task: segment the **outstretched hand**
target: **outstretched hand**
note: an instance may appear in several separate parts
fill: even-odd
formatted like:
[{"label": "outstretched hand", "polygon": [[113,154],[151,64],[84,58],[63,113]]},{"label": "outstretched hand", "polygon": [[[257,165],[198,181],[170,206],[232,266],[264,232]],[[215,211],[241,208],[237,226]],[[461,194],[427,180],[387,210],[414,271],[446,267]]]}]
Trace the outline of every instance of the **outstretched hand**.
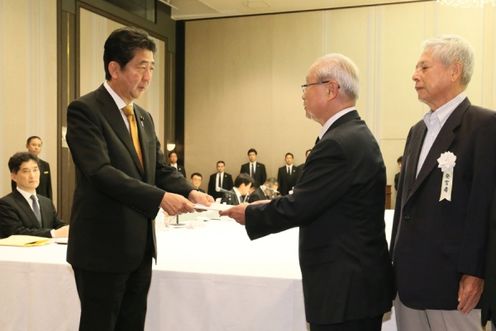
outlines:
[{"label": "outstretched hand", "polygon": [[245,211],[248,204],[240,204],[224,211],[221,211],[220,214],[222,216],[227,216],[232,218],[237,222],[242,225],[245,225]]}]

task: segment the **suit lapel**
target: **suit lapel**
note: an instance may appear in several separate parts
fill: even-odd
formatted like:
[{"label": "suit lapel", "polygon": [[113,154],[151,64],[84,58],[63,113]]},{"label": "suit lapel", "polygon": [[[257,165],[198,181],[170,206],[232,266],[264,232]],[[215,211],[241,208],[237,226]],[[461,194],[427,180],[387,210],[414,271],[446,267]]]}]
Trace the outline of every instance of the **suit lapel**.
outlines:
[{"label": "suit lapel", "polygon": [[47,228],[51,228],[53,224],[48,224],[48,223],[51,219],[53,215],[51,215],[50,211],[51,209],[49,203],[51,204],[52,203],[44,199],[40,198],[40,195],[38,195],[38,199],[40,206],[40,210],[42,221],[42,227]]},{"label": "suit lapel", "polygon": [[[133,160],[141,175],[144,174],[136,152],[133,145],[132,141],[131,136],[125,124],[120,111],[112,98],[108,92],[102,84],[98,90],[98,99],[101,104],[102,102],[102,113],[105,118],[116,134],[126,147],[131,155]],[[140,133],[140,141],[142,135]],[[138,127],[141,125],[138,123]],[[134,107],[135,109],[138,107]]]},{"label": "suit lapel", "polygon": [[22,212],[24,215],[25,220],[29,221],[30,223],[29,227],[33,227],[40,228],[40,225],[31,207],[24,197],[16,190],[13,193],[20,212]]},{"label": "suit lapel", "polygon": [[[413,195],[433,170],[437,169],[437,159],[440,157],[441,153],[448,151],[456,135],[455,134],[456,129],[460,126],[464,115],[470,103],[466,98],[452,113],[442,128],[434,142],[425,160],[416,179],[413,183],[413,185],[409,195],[406,201]],[[416,157],[412,157],[412,162],[418,162],[419,155],[423,140],[424,139],[414,141],[420,141],[420,146],[417,152]],[[415,170],[412,175],[415,176]]]},{"label": "suit lapel", "polygon": [[427,132],[427,128],[424,122],[422,120],[413,131],[410,140],[412,145],[411,148],[412,153],[410,157],[406,160],[406,162],[403,166],[404,171],[406,171],[407,177],[405,177],[405,187],[410,188],[415,184],[416,178],[417,168],[419,156],[421,151],[424,139]]},{"label": "suit lapel", "polygon": [[[134,108],[137,119],[139,137],[140,141],[145,173],[145,175],[150,173],[155,165],[150,162],[151,158],[151,153],[155,152],[150,150],[149,151],[148,146],[150,146],[149,141],[150,137],[154,137],[154,134],[146,134],[147,128],[147,121],[145,121],[145,117],[147,114],[139,107],[135,103]],[[136,159],[139,165],[139,161],[136,154]]]}]

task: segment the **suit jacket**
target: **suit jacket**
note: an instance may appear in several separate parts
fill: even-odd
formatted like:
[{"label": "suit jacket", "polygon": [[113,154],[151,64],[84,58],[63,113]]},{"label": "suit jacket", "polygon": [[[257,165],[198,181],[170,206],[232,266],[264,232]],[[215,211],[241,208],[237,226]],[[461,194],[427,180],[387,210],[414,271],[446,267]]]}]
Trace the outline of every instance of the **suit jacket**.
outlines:
[{"label": "suit jacket", "polygon": [[[265,165],[257,161],[256,166],[255,173],[252,177],[256,182],[258,185],[263,185],[265,182],[267,177],[266,172]],[[240,173],[245,173],[249,175],[250,173],[250,162],[246,163],[241,166]]]},{"label": "suit jacket", "polygon": [[300,179],[296,184],[293,194],[277,198],[264,205],[249,205],[246,210],[246,230],[250,238],[254,239],[293,227],[300,226],[299,245],[299,256],[302,275],[306,317],[311,324],[331,324],[381,315],[391,308],[393,295],[391,265],[385,235],[384,211],[386,178],[383,160],[377,142],[355,110],[344,115],[335,121],[310,153]]},{"label": "suit jacket", "polygon": [[59,228],[65,225],[57,216],[56,211],[50,199],[38,194],[37,195],[39,203],[42,222],[41,226],[38,221],[31,207],[21,193],[16,190],[0,199],[0,239],[12,235],[27,235],[47,237],[51,237],[50,230]]},{"label": "suit jacket", "polygon": [[[208,184],[208,194],[212,196],[214,199],[221,198],[225,195],[221,192],[217,192],[216,189],[216,185],[217,173],[215,173],[210,176]],[[233,187],[233,180],[231,174],[226,173],[224,172],[222,183],[222,188],[226,190],[231,190]]]},{"label": "suit jacket", "polygon": [[398,186],[399,182],[400,172],[399,172],[395,174],[394,179],[394,187],[397,192],[398,190]]},{"label": "suit jacket", "polygon": [[[434,309],[453,310],[457,308],[459,283],[462,274],[484,277],[485,254],[488,218],[495,183],[496,155],[496,113],[471,105],[467,98],[453,112],[445,123],[433,144],[417,177],[416,173],[419,155],[427,129],[422,120],[410,129],[406,143],[399,183],[392,235],[392,254],[399,297],[405,305],[417,309]],[[456,164],[453,171],[451,201],[440,199],[443,175],[437,160],[441,154],[448,151],[452,152],[456,157]]]},{"label": "suit jacket", "polygon": [[287,167],[286,165],[279,168],[278,171],[277,182],[278,180],[278,189],[282,196],[283,195],[287,195],[289,192],[295,185],[299,176],[299,168],[295,165],[292,166],[291,170],[291,174],[287,174]]},{"label": "suit jacket", "polygon": [[[67,261],[75,267],[86,270],[110,272],[128,272],[136,269],[143,259],[146,249],[153,245],[155,240],[154,218],[158,212],[165,190],[181,194],[186,197],[194,187],[174,168],[167,166],[156,135],[153,121],[150,114],[135,104],[134,109],[137,120],[144,167],[140,163],[133,145],[131,137],[119,110],[103,84],[96,90],[74,101],[68,106],[67,119],[67,139],[76,168],[76,185],[72,210],[67,253]],[[153,249],[154,257],[157,250]]]},{"label": "suit jacket", "polygon": [[250,203],[255,201],[268,199],[265,195],[264,191],[259,187],[258,188],[246,197],[246,202]]},{"label": "suit jacket", "polygon": [[[43,160],[38,158],[38,161],[40,173],[40,179],[38,187],[36,189],[36,193],[44,196],[52,200],[52,195],[51,176],[49,163]],[[16,183],[13,181],[11,181],[11,187],[13,192],[16,191]]]}]

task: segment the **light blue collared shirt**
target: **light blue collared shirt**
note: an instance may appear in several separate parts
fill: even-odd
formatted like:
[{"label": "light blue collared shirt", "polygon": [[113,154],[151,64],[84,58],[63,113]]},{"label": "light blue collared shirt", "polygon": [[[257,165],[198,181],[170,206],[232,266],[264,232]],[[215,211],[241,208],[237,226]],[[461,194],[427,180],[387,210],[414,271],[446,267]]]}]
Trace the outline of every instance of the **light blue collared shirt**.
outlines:
[{"label": "light blue collared shirt", "polygon": [[417,177],[429,152],[440,131],[446,122],[449,117],[453,112],[461,103],[467,96],[462,92],[454,98],[449,101],[434,111],[430,111],[425,114],[423,120],[427,127],[427,131],[422,147],[419,157],[417,167],[416,175]]}]

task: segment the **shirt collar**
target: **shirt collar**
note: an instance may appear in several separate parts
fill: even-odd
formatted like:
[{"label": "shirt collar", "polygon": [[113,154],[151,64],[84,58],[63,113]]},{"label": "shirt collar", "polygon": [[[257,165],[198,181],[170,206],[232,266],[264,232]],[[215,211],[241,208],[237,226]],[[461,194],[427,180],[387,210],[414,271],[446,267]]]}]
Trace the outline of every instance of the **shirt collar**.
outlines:
[{"label": "shirt collar", "polygon": [[332,125],[334,123],[341,117],[350,112],[357,109],[353,106],[341,110],[329,118],[322,127],[319,135],[319,139],[322,139],[323,136]]},{"label": "shirt collar", "polygon": [[423,120],[428,128],[433,117],[437,119],[442,127],[445,123],[454,110],[461,104],[466,97],[465,93],[463,92],[458,95],[437,109],[433,111],[428,111],[424,116]]},{"label": "shirt collar", "polygon": [[[113,99],[118,108],[119,109],[121,110],[127,105],[122,99],[112,88],[108,83],[107,81],[104,81],[103,85],[109,93]],[[132,105],[133,103],[131,102],[130,104]]]},{"label": "shirt collar", "polygon": [[37,201],[38,199],[36,192],[32,193],[26,191],[21,189],[18,187],[16,187],[17,191],[25,198],[28,203],[31,203],[31,197],[33,194],[36,198]]}]

